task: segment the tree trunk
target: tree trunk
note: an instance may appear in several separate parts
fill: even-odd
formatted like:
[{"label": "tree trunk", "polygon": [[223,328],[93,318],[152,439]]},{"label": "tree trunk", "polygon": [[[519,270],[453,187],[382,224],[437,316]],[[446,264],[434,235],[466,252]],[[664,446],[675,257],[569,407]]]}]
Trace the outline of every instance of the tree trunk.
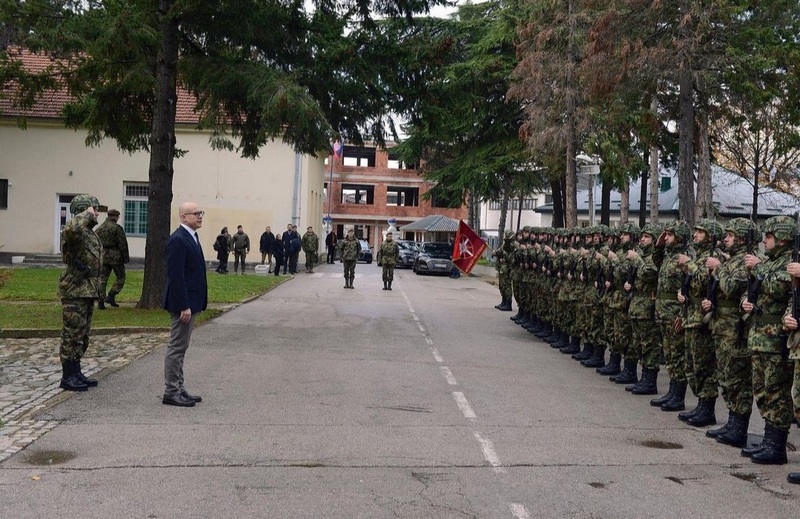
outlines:
[{"label": "tree trunk", "polygon": [[551,180],[551,186],[553,210],[553,219],[550,227],[556,228],[564,226],[564,221],[563,202],[560,179]]},{"label": "tree trunk", "polygon": [[646,204],[649,176],[648,170],[644,170],[641,172],[640,185],[640,196],[638,209],[639,213],[638,223],[639,227],[643,227],[646,223],[647,210]]},{"label": "tree trunk", "polygon": [[697,205],[695,215],[695,221],[705,218],[713,218],[716,212],[713,203],[713,196],[711,187],[712,183],[712,177],[710,161],[708,124],[708,118],[707,114],[704,110],[698,117],[698,168],[697,191]]},{"label": "tree trunk", "polygon": [[[690,226],[694,226],[695,209],[694,170],[694,91],[691,64],[688,58],[684,58],[679,74],[679,108],[680,112],[679,131],[679,153],[678,176],[679,188],[678,192],[679,202],[679,213],[680,219],[686,221]],[[691,38],[690,34],[683,38]],[[687,32],[688,27],[682,30]]]},{"label": "tree trunk", "polygon": [[624,181],[624,186],[620,193],[620,223],[627,223],[629,219],[630,199],[630,183],[627,177]]},{"label": "tree trunk", "polygon": [[600,223],[606,225],[610,225],[610,202],[612,187],[612,183],[609,181],[603,181],[601,187],[601,204]]},{"label": "tree trunk", "polygon": [[150,141],[151,149],[149,171],[148,226],[145,248],[145,267],[142,293],[137,308],[160,308],[163,303],[163,290],[166,283],[166,269],[165,258],[166,244],[170,231],[174,151],[176,142],[175,133],[176,103],[176,85],[179,39],[178,20],[170,15],[175,0],[159,0],[159,11],[161,18],[159,25],[161,44],[157,57],[156,70],[157,87]]},{"label": "tree trunk", "polygon": [[[657,144],[653,144],[650,148],[649,161],[650,189],[650,223],[659,223],[659,204],[660,182],[659,159],[659,152]],[[658,119],[658,102],[654,95],[651,101],[651,110],[657,121]]]},{"label": "tree trunk", "polygon": [[569,55],[566,73],[566,107],[567,111],[565,115],[567,127],[566,148],[565,193],[565,227],[574,228],[577,224],[577,167],[575,158],[577,150],[576,111],[576,99],[578,86],[576,76],[578,58],[576,50],[577,24],[574,0],[569,0],[569,34],[568,51]]},{"label": "tree trunk", "polygon": [[505,230],[508,211],[508,207],[509,195],[507,190],[503,190],[502,197],[500,208],[500,215],[498,225],[498,236],[502,243],[503,238]]}]

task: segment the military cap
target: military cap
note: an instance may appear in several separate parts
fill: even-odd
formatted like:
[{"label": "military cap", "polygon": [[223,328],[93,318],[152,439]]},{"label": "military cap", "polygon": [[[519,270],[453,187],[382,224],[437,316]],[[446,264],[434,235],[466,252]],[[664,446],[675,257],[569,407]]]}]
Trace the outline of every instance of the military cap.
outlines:
[{"label": "military cap", "polygon": [[99,210],[100,204],[97,198],[89,194],[81,194],[75,196],[72,200],[70,206],[70,212],[75,215],[84,211],[90,207],[93,207]]},{"label": "military cap", "polygon": [[766,220],[766,221],[762,227],[763,234],[773,234],[776,240],[783,241],[789,241],[793,240],[795,232],[797,232],[797,224],[794,219],[788,216],[775,216]]},{"label": "military cap", "polygon": [[116,209],[112,209],[107,212],[108,216],[113,217],[119,217],[121,213],[117,210]]},{"label": "military cap", "polygon": [[698,229],[702,230],[706,232],[710,239],[718,240],[721,239],[724,232],[722,226],[717,223],[716,221],[708,219],[702,219],[694,225],[694,229]]},{"label": "military cap", "polygon": [[743,239],[747,239],[749,232],[754,231],[753,240],[757,242],[761,240],[762,236],[756,224],[752,221],[746,218],[734,218],[729,221],[723,231],[732,233],[737,237]]}]

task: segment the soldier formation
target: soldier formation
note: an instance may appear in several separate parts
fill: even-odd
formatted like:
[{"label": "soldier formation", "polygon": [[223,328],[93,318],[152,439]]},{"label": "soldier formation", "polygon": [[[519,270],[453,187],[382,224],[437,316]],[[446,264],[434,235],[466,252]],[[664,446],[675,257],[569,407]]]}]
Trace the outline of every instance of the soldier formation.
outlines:
[{"label": "soldier formation", "polygon": [[[516,233],[506,232],[501,247],[496,251],[501,301],[495,308],[510,312],[515,299],[519,312],[510,319],[552,346],[636,395],[658,395],[657,376],[663,363],[669,378],[669,390],[648,403],[666,412],[678,412],[679,419],[699,428],[717,424],[715,412],[717,398],[721,395],[728,412],[728,423],[706,431],[706,436],[741,449],[741,454],[760,464],[787,464],[786,442],[790,426],[800,415],[800,332],[798,328],[800,309],[800,230],[793,218],[776,215],[759,227],[749,219],[735,218],[723,226],[707,218],[692,227],[678,220],[667,225],[649,224],[641,228],[630,222],[613,228],[603,225],[587,228],[566,229],[525,227]],[[763,442],[748,446],[748,429],[753,400],[765,422]],[[684,411],[687,387],[699,399],[696,408]],[[789,473],[788,481],[800,485],[800,472]]]}]

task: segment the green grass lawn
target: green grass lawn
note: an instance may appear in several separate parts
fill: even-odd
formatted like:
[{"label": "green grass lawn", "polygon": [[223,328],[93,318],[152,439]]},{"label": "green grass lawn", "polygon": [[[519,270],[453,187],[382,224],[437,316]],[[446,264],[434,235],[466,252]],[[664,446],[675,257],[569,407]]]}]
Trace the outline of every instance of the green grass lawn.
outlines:
[{"label": "green grass lawn", "polygon": [[[61,308],[56,291],[59,276],[62,270],[54,268],[0,268],[0,301],[5,301],[0,306],[0,328],[7,329],[29,328],[34,329],[57,329],[61,327]],[[124,305],[104,311],[95,310],[93,322],[94,328],[119,327],[169,327],[169,315],[162,309],[150,310],[137,309],[129,305],[138,303],[143,281],[143,271],[128,271],[124,291],[115,298]],[[209,303],[226,304],[238,303],[266,292],[287,278],[272,276],[225,276],[209,272]],[[219,315],[220,311],[212,309],[199,315],[198,321],[202,322]]]}]

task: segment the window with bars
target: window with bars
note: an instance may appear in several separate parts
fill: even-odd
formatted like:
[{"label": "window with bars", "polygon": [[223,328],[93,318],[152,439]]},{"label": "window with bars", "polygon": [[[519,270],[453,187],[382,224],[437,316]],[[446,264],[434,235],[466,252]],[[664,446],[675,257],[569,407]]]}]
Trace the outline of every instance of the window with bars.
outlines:
[{"label": "window with bars", "polygon": [[127,235],[132,236],[145,236],[147,232],[148,204],[149,186],[147,183],[126,183],[124,186],[125,189],[123,219],[124,229]]},{"label": "window with bars", "polygon": [[8,193],[9,183],[8,179],[0,179],[0,209],[8,209]]}]

